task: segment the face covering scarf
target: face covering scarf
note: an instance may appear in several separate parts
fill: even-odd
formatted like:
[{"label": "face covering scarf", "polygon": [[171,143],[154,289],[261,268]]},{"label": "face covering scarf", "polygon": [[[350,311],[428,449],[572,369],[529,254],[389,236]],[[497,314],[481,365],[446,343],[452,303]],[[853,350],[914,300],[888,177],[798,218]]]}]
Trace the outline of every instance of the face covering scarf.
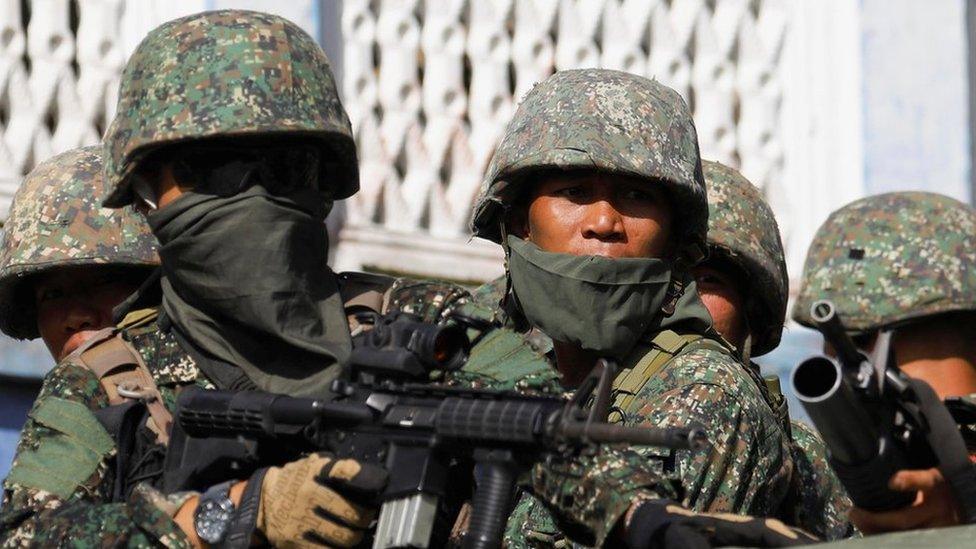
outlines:
[{"label": "face covering scarf", "polygon": [[508,234],[509,269],[513,291],[527,320],[554,340],[573,344],[621,360],[633,349],[640,337],[654,326],[661,324],[661,310],[671,286],[672,273],[670,261],[647,258],[609,258],[597,256],[583,256],[546,252],[534,244]]},{"label": "face covering scarf", "polygon": [[187,191],[174,202],[146,216],[160,243],[159,253],[163,266],[163,308],[177,332],[199,355],[240,368],[259,390],[302,396],[323,396],[350,353],[351,342],[335,275],[327,265],[328,240],[324,222],[328,209],[319,193],[311,188],[293,189],[281,194],[273,194],[258,183],[228,197]]}]

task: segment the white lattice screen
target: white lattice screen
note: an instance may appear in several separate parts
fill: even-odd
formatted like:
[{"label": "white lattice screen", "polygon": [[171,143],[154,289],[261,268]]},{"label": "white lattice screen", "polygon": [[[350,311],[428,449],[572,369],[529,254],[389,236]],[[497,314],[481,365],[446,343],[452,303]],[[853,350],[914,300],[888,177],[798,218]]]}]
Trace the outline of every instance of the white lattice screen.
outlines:
[{"label": "white lattice screen", "polygon": [[[778,71],[787,25],[787,8],[785,0],[347,0],[343,3],[344,97],[359,142],[363,190],[350,201],[338,261],[346,267],[366,266],[477,279],[499,272],[498,249],[477,242],[467,243],[466,222],[483,172],[504,127],[524,93],[555,70],[599,66],[649,75],[680,91],[694,110],[703,156],[739,166],[758,185],[769,188],[780,180],[783,164],[780,124],[782,89]],[[426,241],[439,239],[434,255],[425,250]]]},{"label": "white lattice screen", "polygon": [[142,38],[146,31],[162,21],[205,8],[205,1],[166,2],[158,0],[0,0],[0,217],[5,216],[10,198],[24,176],[38,161],[73,147],[96,143],[114,111],[119,75],[129,53]]},{"label": "white lattice screen", "polygon": [[[558,69],[598,66],[621,69],[651,76],[681,91],[694,110],[704,157],[734,164],[775,199],[786,194],[780,186],[784,169],[782,58],[794,0],[344,0],[339,10],[321,4],[321,13],[341,13],[341,45],[342,91],[359,143],[363,191],[346,204],[344,228],[335,260],[338,269],[368,267],[464,279],[485,279],[500,272],[500,249],[488,243],[468,240],[466,225],[473,199],[492,151],[519,98],[535,83]],[[127,55],[148,29],[166,19],[212,7],[229,7],[234,1],[190,0],[0,0],[0,217],[5,213],[9,197],[34,162],[71,147],[96,142],[113,108],[119,73]],[[262,9],[261,1],[248,0],[247,7]]]}]

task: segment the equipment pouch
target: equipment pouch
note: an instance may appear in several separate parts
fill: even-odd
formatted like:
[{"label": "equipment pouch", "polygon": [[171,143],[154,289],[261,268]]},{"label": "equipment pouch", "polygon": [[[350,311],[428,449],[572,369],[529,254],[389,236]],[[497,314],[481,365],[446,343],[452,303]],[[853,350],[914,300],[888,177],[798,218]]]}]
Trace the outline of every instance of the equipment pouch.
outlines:
[{"label": "equipment pouch", "polygon": [[96,472],[99,464],[110,454],[114,447],[112,439],[89,409],[81,403],[55,397],[41,400],[29,416],[34,422],[51,430],[50,434],[42,438],[36,446],[20,453],[7,478],[5,483],[43,490],[54,494],[63,499],[67,499]]}]

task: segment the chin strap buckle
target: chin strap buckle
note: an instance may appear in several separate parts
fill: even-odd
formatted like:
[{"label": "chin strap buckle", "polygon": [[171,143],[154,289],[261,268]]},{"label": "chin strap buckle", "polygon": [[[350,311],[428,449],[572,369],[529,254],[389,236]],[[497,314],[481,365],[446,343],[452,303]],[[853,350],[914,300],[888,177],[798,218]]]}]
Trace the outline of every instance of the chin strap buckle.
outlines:
[{"label": "chin strap buckle", "polygon": [[678,301],[682,296],[684,292],[685,286],[684,282],[672,279],[665,297],[664,304],[662,305],[661,312],[666,316],[670,316],[674,314]]}]

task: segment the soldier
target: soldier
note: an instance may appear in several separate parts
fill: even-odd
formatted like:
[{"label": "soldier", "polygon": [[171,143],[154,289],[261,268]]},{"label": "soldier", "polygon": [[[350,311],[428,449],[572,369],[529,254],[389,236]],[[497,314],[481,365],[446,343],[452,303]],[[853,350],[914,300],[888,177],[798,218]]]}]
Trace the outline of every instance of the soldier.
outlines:
[{"label": "soldier", "polygon": [[[758,365],[749,362],[748,357],[766,354],[777,346],[781,337],[788,295],[785,260],[777,224],[772,211],[755,187],[735,170],[716,162],[702,161],[709,208],[707,241],[709,257],[692,269],[700,297],[711,315],[717,332],[736,348],[748,366],[748,371],[765,392],[766,399],[790,434],[793,443],[792,454],[796,467],[792,492],[798,503],[784,510],[782,518],[822,538],[836,539],[849,535],[849,522],[845,519],[851,505],[839,481],[828,467],[824,442],[803,422],[790,422],[785,400],[778,391],[766,391],[766,382],[760,377]],[[497,307],[504,295],[505,277],[482,286],[473,292],[475,299],[487,306]],[[551,340],[537,345],[545,349],[551,348]]]},{"label": "soldier", "polygon": [[[717,331],[736,348],[755,379],[759,380],[759,366],[749,361],[750,357],[766,354],[778,346],[781,338],[788,297],[788,281],[784,254],[779,231],[774,214],[757,189],[737,171],[717,162],[703,161],[709,206],[708,233],[709,258],[693,268],[699,295],[712,317]],[[798,504],[781,517],[823,539],[838,539],[851,534],[847,517],[851,504],[841,484],[828,465],[825,444],[810,427],[799,421],[790,422],[785,401],[776,382],[766,398],[785,425],[794,443],[792,453],[797,470],[794,491]]]},{"label": "soldier", "polygon": [[102,178],[101,147],[86,147],[69,151],[39,164],[26,178],[14,196],[0,248],[0,330],[14,339],[32,339],[41,337],[55,360],[59,362],[97,331],[112,324],[112,309],[134,292],[157,265],[156,242],[144,220],[129,208],[115,211],[101,207],[101,200],[108,194]]},{"label": "soldier", "polygon": [[[976,348],[973,344],[976,303],[976,210],[949,197],[926,192],[897,192],[860,199],[834,212],[817,232],[807,255],[799,294],[791,316],[802,325],[814,327],[809,308],[817,300],[830,299],[858,346],[870,352],[880,330],[893,330],[892,346],[898,367],[908,375],[926,381],[941,398],[964,396],[976,393]],[[900,471],[889,481],[892,489],[919,493],[915,504],[905,509],[875,514],[857,508],[850,514],[855,524],[866,533],[958,524],[959,517],[954,500],[938,468],[922,471]]]},{"label": "soldier", "polygon": [[[471,222],[474,232],[505,247],[509,281],[504,304],[513,320],[538,328],[553,340],[553,355],[560,382],[570,390],[586,377],[598,357],[614,358],[624,369],[614,382],[618,419],[627,423],[665,426],[701,423],[715,443],[709,451],[661,454],[642,448],[641,464],[651,463],[660,477],[675,478],[684,489],[684,503],[692,509],[775,515],[784,503],[793,468],[786,433],[763,397],[763,389],[735,357],[733,349],[714,332],[709,315],[699,299],[689,270],[704,254],[707,208],[696,134],[688,109],[675,91],[642,77],[609,70],[579,70],[559,72],[534,88],[519,107],[491,163]],[[644,488],[658,496],[668,493],[659,482],[585,494],[586,478],[607,468],[569,468],[565,474],[542,474],[538,501],[524,492],[509,524],[508,543],[557,542],[563,530],[588,543],[602,544]],[[472,356],[473,369],[493,361]],[[638,478],[622,469],[621,478]]]},{"label": "soldier", "polygon": [[159,312],[133,310],[119,328],[102,331],[72,353],[49,374],[27,422],[5,490],[0,527],[0,544],[145,546],[214,543],[248,544],[253,532],[273,544],[354,546],[375,514],[368,497],[384,487],[387,472],[378,467],[316,454],[279,467],[260,470],[247,480],[230,479],[203,492],[164,494],[157,489],[177,391],[187,385],[236,389],[253,388],[302,395],[323,393],[350,351],[350,335],[336,276],[326,265],[327,240],[324,219],[332,201],[348,197],[359,189],[356,156],[349,121],[340,103],[327,58],[310,37],[293,24],[276,16],[242,11],[216,11],[181,18],[154,29],[137,48],[123,72],[116,116],[105,139],[106,206],[140,206],[160,243],[161,283],[137,295],[136,306],[162,303]]}]

